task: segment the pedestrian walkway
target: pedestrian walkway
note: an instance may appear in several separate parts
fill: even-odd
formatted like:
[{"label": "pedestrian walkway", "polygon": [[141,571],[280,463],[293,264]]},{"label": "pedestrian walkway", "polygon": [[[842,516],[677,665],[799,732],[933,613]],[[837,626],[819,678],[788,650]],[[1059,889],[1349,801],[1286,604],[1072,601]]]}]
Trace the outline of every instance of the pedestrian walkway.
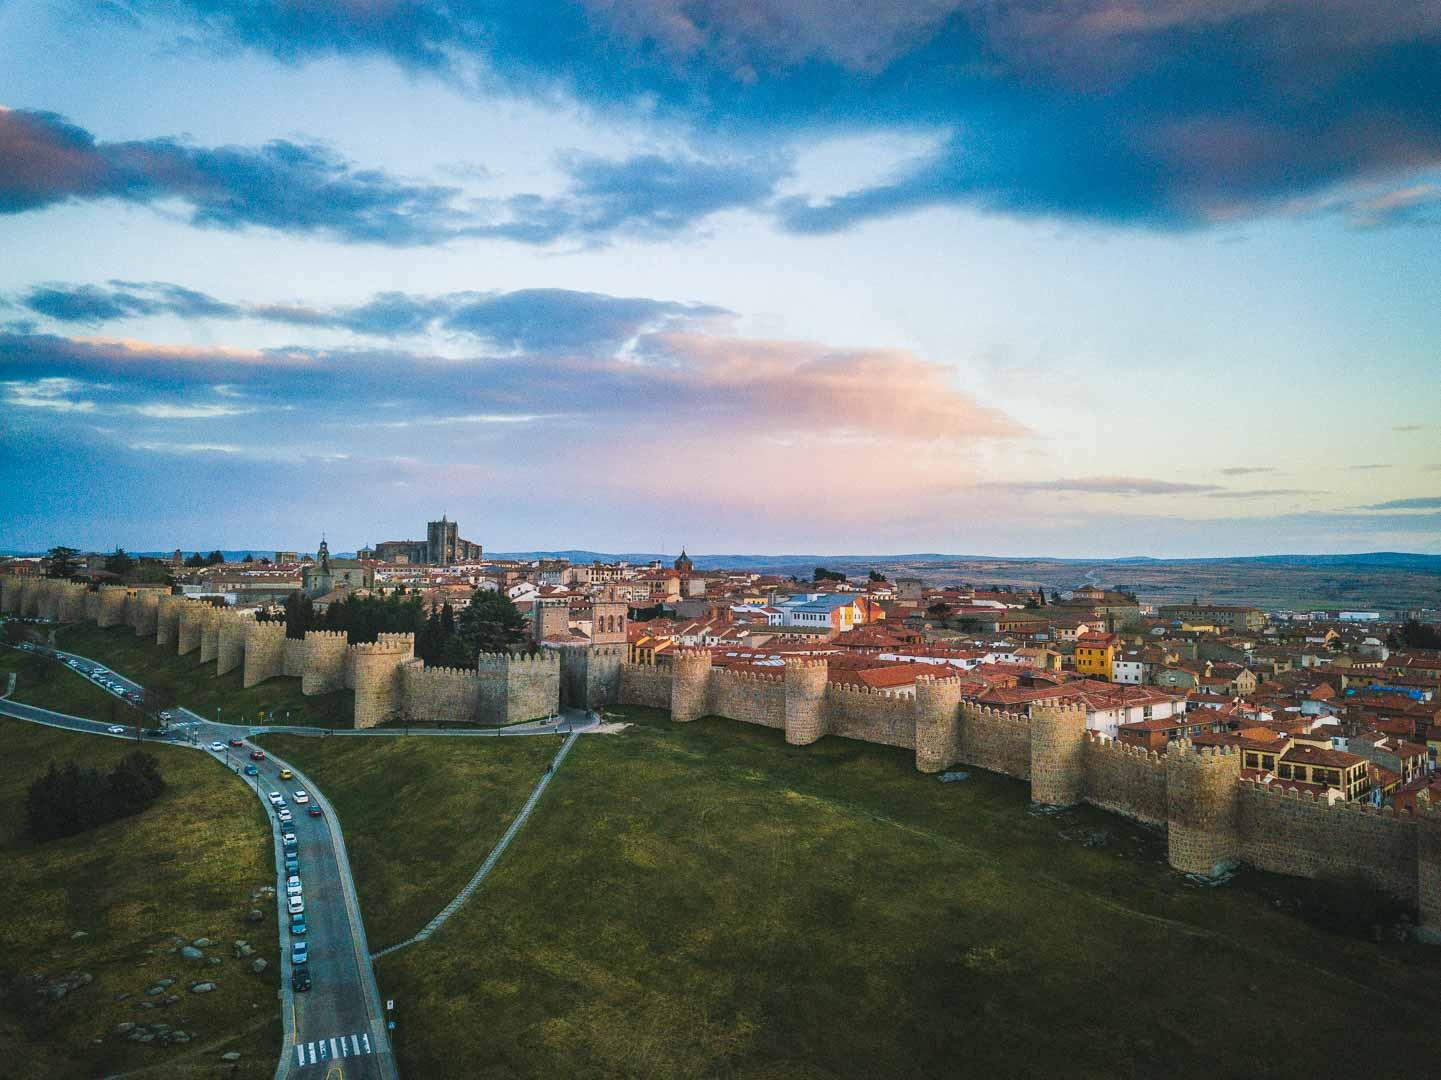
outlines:
[{"label": "pedestrian walkway", "polygon": [[360,1032],[315,1040],[295,1046],[297,1068],[304,1068],[348,1057],[363,1056],[372,1054],[369,1032]]},{"label": "pedestrian walkway", "polygon": [[566,740],[547,768],[519,813],[473,877],[456,897],[419,932],[413,937],[372,954],[372,959],[378,959],[407,946],[425,941],[451,917],[471,896],[494,867],[512,840],[527,821],[541,797],[581,733],[573,732]]}]

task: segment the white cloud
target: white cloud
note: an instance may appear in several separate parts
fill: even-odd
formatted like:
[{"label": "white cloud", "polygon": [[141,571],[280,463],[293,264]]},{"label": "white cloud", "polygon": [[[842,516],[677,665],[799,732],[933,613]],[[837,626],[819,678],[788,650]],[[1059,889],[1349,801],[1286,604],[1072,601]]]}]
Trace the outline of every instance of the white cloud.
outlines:
[{"label": "white cloud", "polygon": [[49,410],[64,413],[88,413],[96,410],[96,402],[87,399],[76,400],[74,396],[86,388],[86,384],[74,379],[59,377],[46,377],[33,380],[0,382],[0,387],[4,392],[3,404],[18,407]]}]

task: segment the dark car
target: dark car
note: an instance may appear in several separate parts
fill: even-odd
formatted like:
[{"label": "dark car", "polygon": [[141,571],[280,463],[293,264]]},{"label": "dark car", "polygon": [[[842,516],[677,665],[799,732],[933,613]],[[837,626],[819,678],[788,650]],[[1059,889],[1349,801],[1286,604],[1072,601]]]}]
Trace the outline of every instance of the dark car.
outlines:
[{"label": "dark car", "polygon": [[308,931],[303,913],[292,916],[290,928],[292,935],[305,935]]},{"label": "dark car", "polygon": [[249,756],[251,760],[256,761],[264,760],[266,755],[262,750],[256,749],[257,750],[252,750]]},{"label": "dark car", "polygon": [[322,816],[322,809],[316,804],[312,803],[308,809],[309,816],[316,817]]},{"label": "dark car", "polygon": [[160,738],[164,737],[166,733],[163,729],[157,728],[150,728],[143,731],[143,736],[150,738]]},{"label": "dark car", "polygon": [[244,768],[244,773],[248,776],[258,776],[258,770],[256,766],[252,764],[247,764]]},{"label": "dark car", "polygon": [[308,992],[311,988],[312,982],[307,963],[292,966],[292,989],[297,992]]},{"label": "dark car", "polygon": [[287,874],[297,874],[299,869],[298,859],[294,856],[290,856],[285,859],[284,867]]}]

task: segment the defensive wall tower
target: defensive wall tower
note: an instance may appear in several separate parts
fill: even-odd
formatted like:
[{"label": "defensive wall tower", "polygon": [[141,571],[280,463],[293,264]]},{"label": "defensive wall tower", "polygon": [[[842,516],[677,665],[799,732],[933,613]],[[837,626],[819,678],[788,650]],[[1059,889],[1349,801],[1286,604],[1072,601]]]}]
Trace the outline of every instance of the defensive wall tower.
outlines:
[{"label": "defensive wall tower", "polygon": [[247,627],[255,623],[253,615],[249,613],[241,613],[229,610],[220,612],[218,622],[216,648],[216,675],[220,676],[241,667],[245,661]]},{"label": "defensive wall tower", "polygon": [[304,639],[291,637],[287,634],[282,644],[282,674],[288,677],[303,678],[305,666],[305,659],[307,651]]},{"label": "defensive wall tower", "polygon": [[100,605],[100,594],[98,590],[86,589],[83,598],[84,602],[83,607],[82,620],[98,624]]},{"label": "defensive wall tower", "polygon": [[703,650],[678,650],[672,656],[671,715],[673,722],[691,722],[706,714],[712,663],[711,653]]},{"label": "defensive wall tower", "polygon": [[223,611],[218,608],[212,608],[213,614],[203,626],[201,635],[199,661],[203,664],[217,660],[218,656],[219,636],[219,628]]},{"label": "defensive wall tower", "polygon": [[282,675],[284,668],[285,624],[280,622],[257,622],[248,623],[244,629],[244,658],[243,687],[248,688],[269,678]]},{"label": "defensive wall tower", "polygon": [[62,582],[57,596],[56,615],[58,621],[68,623],[84,621],[86,599],[90,592],[85,585],[71,582]]},{"label": "defensive wall tower", "polygon": [[187,601],[185,597],[171,594],[159,597],[156,620],[156,644],[160,646],[175,646],[178,641],[178,631],[180,614]]},{"label": "defensive wall tower", "polygon": [[40,581],[36,606],[38,615],[42,618],[54,620],[58,619],[59,595],[57,587],[59,582],[48,580]]},{"label": "defensive wall tower", "polygon": [[128,621],[134,628],[137,637],[152,637],[157,633],[158,609],[160,595],[156,590],[146,589],[137,592],[127,604]]},{"label": "defensive wall tower", "polygon": [[302,694],[314,695],[342,689],[344,685],[344,673],[348,635],[343,631],[310,630],[306,632],[304,639],[305,652],[302,679]]},{"label": "defensive wall tower", "polygon": [[179,655],[186,655],[202,647],[205,631],[215,620],[217,609],[206,601],[187,601],[181,610],[177,630],[177,651]]},{"label": "defensive wall tower", "polygon": [[1034,803],[1051,806],[1070,806],[1080,802],[1084,794],[1084,741],[1086,729],[1085,707],[1049,702],[1033,706],[1030,711],[1031,733],[1031,798]]},{"label": "defensive wall tower", "polygon": [[19,588],[20,578],[8,575],[0,579],[0,613],[7,615],[18,615]]},{"label": "defensive wall tower", "polygon": [[787,743],[794,745],[808,745],[817,741],[826,733],[825,703],[828,675],[828,662],[824,659],[793,659],[785,660],[785,738]]},{"label": "defensive wall tower", "polygon": [[101,586],[97,594],[97,607],[95,620],[98,627],[106,628],[125,624],[126,606],[128,593],[125,588],[118,586]]},{"label": "defensive wall tower", "polygon": [[28,579],[22,585],[20,614],[25,617],[35,617],[41,615],[41,595],[44,583],[41,579]]},{"label": "defensive wall tower", "polygon": [[1168,859],[1172,867],[1183,872],[1211,876],[1240,860],[1241,848],[1238,820],[1240,773],[1240,755],[1230,747],[1196,749],[1188,739],[1171,744],[1166,756],[1167,778]]},{"label": "defensive wall tower", "polygon": [[413,659],[414,639],[413,634],[381,634],[376,642],[351,645],[348,649],[353,665],[355,689],[354,708],[354,727],[358,729],[378,726],[397,714],[401,709],[400,690],[402,666]]},{"label": "defensive wall tower", "polygon": [[916,681],[915,704],[916,731],[915,736],[916,766],[919,771],[930,773],[942,771],[956,762],[960,757],[959,726],[961,682],[957,677],[919,676]]}]

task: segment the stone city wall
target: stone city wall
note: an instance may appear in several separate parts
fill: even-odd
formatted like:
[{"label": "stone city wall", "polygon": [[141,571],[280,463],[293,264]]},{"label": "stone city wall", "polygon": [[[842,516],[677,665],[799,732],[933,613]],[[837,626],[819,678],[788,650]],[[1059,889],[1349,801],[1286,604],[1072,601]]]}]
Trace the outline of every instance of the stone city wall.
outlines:
[{"label": "stone city wall", "polygon": [[624,662],[620,665],[618,689],[616,700],[619,704],[634,705],[668,710],[670,706],[672,677],[668,671],[656,665]]},{"label": "stone city wall", "polygon": [[1026,717],[962,702],[958,761],[1019,779],[1029,780],[1031,767],[1031,738],[1030,722]]},{"label": "stone city wall", "polygon": [[1333,806],[1311,794],[1244,779],[1239,781],[1238,808],[1241,859],[1259,869],[1308,878],[1335,877],[1360,873],[1370,877],[1398,897],[1415,906],[1418,902],[1418,818],[1408,813],[1398,814],[1390,807],[1378,808],[1345,801]]},{"label": "stone city wall", "polygon": [[522,657],[510,654],[482,654],[477,661],[479,712],[489,723],[506,724],[544,718],[557,714],[560,703],[560,658],[550,650]]},{"label": "stone city wall", "polygon": [[1094,732],[1088,732],[1083,746],[1084,798],[1086,802],[1148,824],[1164,825],[1167,819],[1166,766],[1164,754],[1126,745]]},{"label": "stone city wall", "polygon": [[303,678],[307,651],[304,639],[285,636],[283,647],[282,674],[287,677]]},{"label": "stone city wall", "polygon": [[345,673],[348,642],[346,632],[311,630],[306,632],[303,643],[305,653],[302,674],[302,694],[309,696],[342,689],[345,684]]},{"label": "stone city wall", "polygon": [[261,682],[284,673],[285,641],[285,624],[276,622],[252,622],[246,624],[244,631],[244,657],[242,685],[249,688]]},{"label": "stone city wall", "polygon": [[710,677],[707,712],[740,722],[783,730],[786,722],[785,700],[786,692],[784,677],[779,671],[774,675],[744,671],[735,672],[725,669],[713,669]]},{"label": "stone city wall", "polygon": [[917,725],[915,700],[912,696],[891,691],[879,691],[868,687],[832,684],[826,696],[827,733],[834,735],[908,749],[915,749]]},{"label": "stone city wall", "polygon": [[414,721],[439,721],[463,723],[483,723],[480,703],[480,678],[475,670],[454,668],[428,667],[419,661],[412,661],[401,668],[403,697],[407,716]]}]

